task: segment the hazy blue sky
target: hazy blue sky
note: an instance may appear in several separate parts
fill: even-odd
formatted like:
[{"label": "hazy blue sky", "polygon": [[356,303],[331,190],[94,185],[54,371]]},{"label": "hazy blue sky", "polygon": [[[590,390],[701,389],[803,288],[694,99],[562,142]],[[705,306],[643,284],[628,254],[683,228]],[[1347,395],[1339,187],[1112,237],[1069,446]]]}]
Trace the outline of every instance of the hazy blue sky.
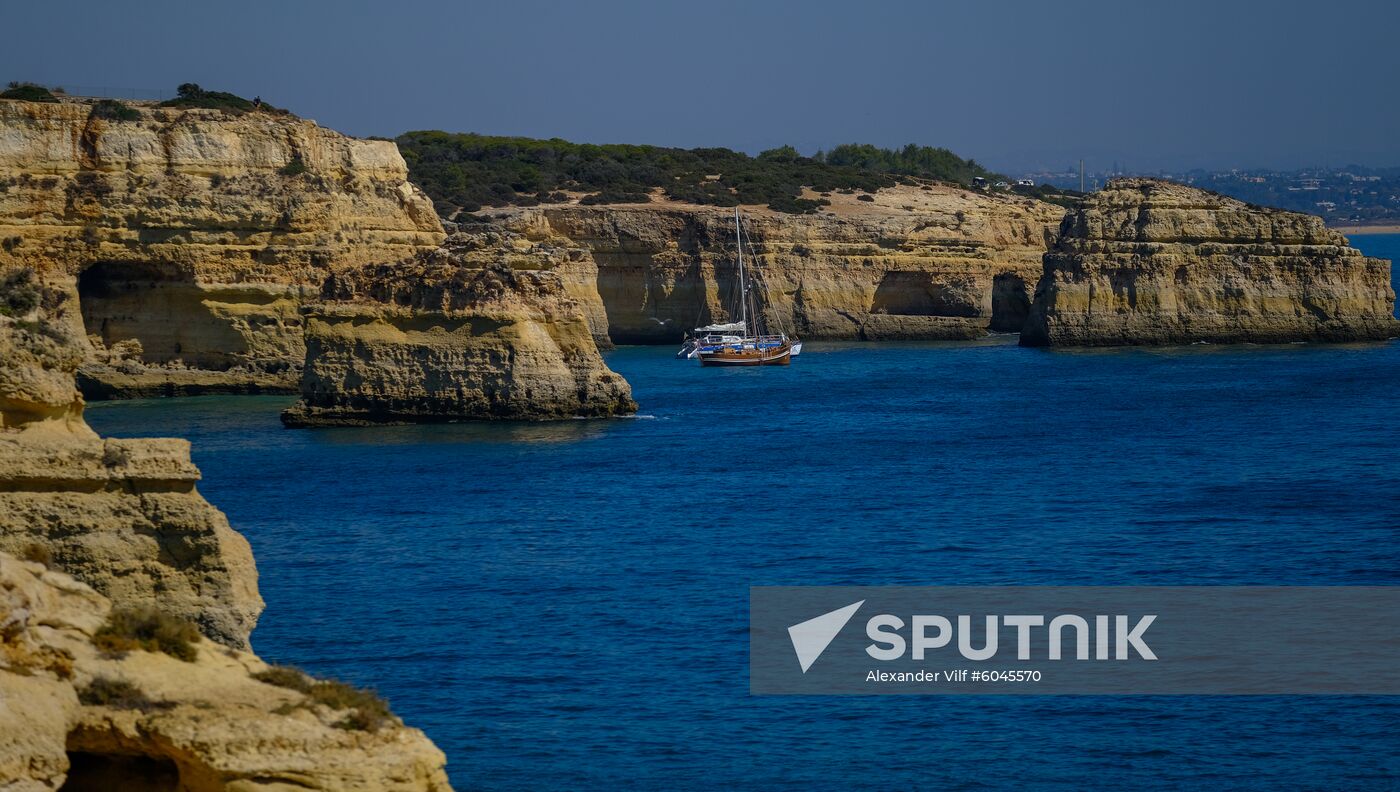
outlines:
[{"label": "hazy blue sky", "polygon": [[6,2],[0,76],[69,86],[156,89],[187,82],[262,98],[349,134],[386,136],[426,128],[611,142],[725,146],[753,152],[787,142],[806,152],[844,142],[943,145],[1004,171],[1063,165],[1085,156],[1092,170],[1119,161],[1134,169],[1331,164],[1400,165],[1400,3],[1215,0],[982,2],[762,2],[452,2],[446,1],[342,2],[37,2]]}]

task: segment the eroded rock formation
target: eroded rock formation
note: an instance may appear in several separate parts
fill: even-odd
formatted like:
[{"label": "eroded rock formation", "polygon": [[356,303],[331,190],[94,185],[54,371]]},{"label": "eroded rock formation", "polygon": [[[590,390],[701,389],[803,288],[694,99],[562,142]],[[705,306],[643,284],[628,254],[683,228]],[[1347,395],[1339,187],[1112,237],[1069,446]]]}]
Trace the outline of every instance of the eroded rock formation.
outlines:
[{"label": "eroded rock formation", "polygon": [[1326,228],[1319,217],[1260,207],[1190,187],[1149,179],[1115,180],[1065,218],[1057,244],[1045,257],[1030,318],[1020,340],[1025,345],[1095,345],[1375,340],[1400,336],[1400,325],[1393,317],[1395,295],[1390,283],[1390,262],[1364,257],[1340,233]]},{"label": "eroded rock formation", "polygon": [[[251,551],[245,539],[230,528],[224,516],[197,493],[198,471],[190,460],[187,441],[170,439],[103,439],[82,420],[82,400],[74,386],[74,371],[84,357],[85,340],[75,329],[71,314],[78,306],[66,290],[47,288],[32,276],[5,279],[0,291],[0,403],[0,551],[41,556],[116,600],[134,605],[150,605],[198,624],[206,635],[230,646],[244,648],[262,607]],[[10,306],[34,306],[21,314]]]},{"label": "eroded rock formation", "polygon": [[[73,373],[86,354],[72,289],[51,287],[28,269],[0,271],[0,787],[18,790],[55,790],[68,780],[81,789],[282,790],[297,788],[360,790],[445,790],[444,757],[424,735],[376,711],[372,721],[346,697],[315,697],[315,690],[270,684],[253,676],[267,668],[248,648],[248,638],[262,606],[248,544],[194,488],[199,476],[183,440],[102,439],[85,424]],[[195,640],[189,660],[147,651],[119,651],[95,638],[113,606],[194,624],[206,639]]]},{"label": "eroded rock formation", "polygon": [[[1065,211],[1061,207],[1027,198],[932,184],[884,189],[865,200],[854,194],[830,193],[828,214],[795,215],[745,207],[745,228],[752,246],[750,263],[770,321],[809,338],[878,340],[972,338],[992,330],[1018,332],[1028,311],[1041,260]],[[580,302],[599,343],[672,343],[696,325],[728,319],[735,277],[733,209],[663,202],[650,204],[598,206],[565,205],[483,212],[496,225],[542,245],[579,250],[557,267],[569,292]]]},{"label": "eroded rock formation", "polygon": [[443,754],[421,733],[390,717],[370,728],[348,727],[351,711],[317,701],[302,692],[256,679],[267,667],[256,655],[203,641],[193,643],[189,662],[160,652],[138,650],[114,653],[95,641],[112,607],[108,598],[68,576],[0,552],[0,786],[18,792],[71,788],[94,789],[174,789],[196,792],[236,789],[245,792],[297,789],[430,791],[448,789]]},{"label": "eroded rock formation", "polygon": [[480,228],[452,236],[445,248],[389,265],[373,265],[340,273],[327,280],[322,302],[306,311],[307,364],[302,381],[302,400],[282,415],[290,426],[472,419],[549,419],[634,413],[629,384],[605,366],[578,304],[566,294],[557,268],[580,256],[578,249],[532,244],[508,232]]},{"label": "eroded rock formation", "polygon": [[299,304],[338,268],[396,260],[438,245],[445,236],[427,198],[407,181],[407,169],[393,142],[352,139],[290,115],[259,112],[238,115],[217,110],[161,108],[132,102],[133,120],[108,119],[92,101],[68,99],[56,104],[0,101],[0,270],[25,265],[54,278],[69,277],[82,299],[81,324],[94,343],[83,364],[82,384],[90,396],[295,390],[304,355]]}]

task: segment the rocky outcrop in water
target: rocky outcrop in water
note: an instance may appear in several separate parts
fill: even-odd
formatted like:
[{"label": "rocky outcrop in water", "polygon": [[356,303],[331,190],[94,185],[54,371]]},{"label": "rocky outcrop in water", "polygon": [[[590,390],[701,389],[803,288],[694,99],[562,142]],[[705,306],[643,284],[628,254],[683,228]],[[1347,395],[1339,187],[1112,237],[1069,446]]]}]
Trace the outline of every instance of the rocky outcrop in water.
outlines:
[{"label": "rocky outcrop in water", "polygon": [[81,324],[94,342],[81,371],[84,390],[92,397],[223,392],[294,391],[305,354],[299,306],[336,269],[396,260],[436,246],[445,236],[427,198],[407,181],[406,167],[393,142],[353,139],[284,113],[162,108],[130,102],[122,120],[90,100],[67,100],[54,104],[0,100],[0,270],[26,266],[52,277],[69,277],[81,298]]},{"label": "rocky outcrop in water", "polygon": [[[831,204],[822,214],[792,215],[754,207],[743,208],[752,273],[761,286],[768,321],[808,338],[881,340],[975,338],[991,330],[1017,332],[1023,324],[1042,257],[1064,212],[1061,207],[1024,197],[968,190],[941,184],[887,188],[872,195],[829,193]],[[649,204],[589,206],[567,205],[487,211],[481,216],[542,246],[575,249],[577,253],[557,267],[566,287],[583,308],[599,343],[671,343],[696,325],[729,319],[736,278],[733,209],[660,201]]]},{"label": "rocky outcrop in water", "polygon": [[302,400],[282,416],[286,424],[296,426],[480,419],[549,419],[608,416],[635,412],[628,384],[605,366],[577,303],[566,294],[557,267],[578,255],[577,250],[533,245],[509,233],[480,229],[452,236],[445,248],[391,265],[368,266],[335,275],[326,284],[323,301],[306,311],[307,364],[302,381]]},{"label": "rocky outcrop in water", "polygon": [[186,660],[158,651],[114,650],[100,638],[113,606],[108,598],[68,576],[0,552],[0,785],[9,790],[99,789],[270,792],[293,789],[430,791],[448,789],[443,754],[419,731],[376,709],[371,722],[352,698],[342,701],[261,680],[285,681],[286,674],[270,677],[267,665],[251,653],[201,641],[183,644]]},{"label": "rocky outcrop in water", "polygon": [[1090,197],[1064,220],[1058,242],[1046,256],[1031,315],[1020,340],[1024,345],[1098,345],[1376,340],[1400,336],[1400,325],[1393,317],[1395,295],[1390,283],[1390,262],[1364,257],[1340,233],[1326,228],[1319,217],[1260,207],[1190,187],[1150,179],[1122,179]]}]

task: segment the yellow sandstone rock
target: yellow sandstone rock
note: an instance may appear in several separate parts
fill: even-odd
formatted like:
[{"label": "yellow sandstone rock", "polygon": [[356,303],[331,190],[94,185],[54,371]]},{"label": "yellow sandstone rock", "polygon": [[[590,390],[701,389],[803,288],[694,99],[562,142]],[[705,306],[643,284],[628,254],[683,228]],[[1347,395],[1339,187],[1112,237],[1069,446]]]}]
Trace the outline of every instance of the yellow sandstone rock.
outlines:
[{"label": "yellow sandstone rock", "polygon": [[1365,257],[1339,233],[1325,227],[1320,217],[1256,206],[1188,186],[1147,179],[1122,179],[1093,194],[1064,221],[1059,241],[1045,257],[1031,317],[1020,341],[1027,345],[1095,345],[1377,340],[1400,336],[1400,323],[1393,318],[1395,295],[1391,285],[1389,262]]},{"label": "yellow sandstone rock", "polygon": [[[89,398],[297,390],[309,349],[312,360],[303,422],[608,415],[634,410],[626,383],[605,368],[578,309],[553,273],[489,276],[520,291],[480,300],[478,295],[450,309],[365,299],[321,308],[323,290],[350,273],[390,273],[399,265],[415,273],[446,237],[428,199],[407,181],[406,166],[392,141],[354,140],[284,113],[169,109],[137,104],[135,120],[103,120],[91,101],[67,99],[57,104],[0,101],[0,277],[28,267],[63,300],[65,331],[91,340],[81,346],[78,382]],[[511,266],[506,247],[454,260],[464,279],[483,267]],[[338,347],[349,326],[364,330],[370,346]],[[338,394],[351,372],[368,380]],[[438,285],[458,282],[454,273]],[[361,317],[346,324],[347,311]]]},{"label": "yellow sandstone rock", "polygon": [[9,791],[56,790],[67,780],[74,788],[266,791],[294,789],[448,791],[443,754],[421,733],[390,717],[374,729],[346,727],[347,711],[310,700],[306,694],[253,678],[268,667],[253,654],[205,641],[195,642],[193,662],[139,649],[115,656],[101,651],[93,640],[112,607],[107,599],[67,575],[0,553],[0,780]]},{"label": "yellow sandstone rock", "polygon": [[[66,278],[82,301],[82,312],[73,314],[97,342],[84,367],[83,386],[91,396],[176,394],[218,391],[294,391],[304,354],[298,307],[335,269],[396,260],[439,245],[444,235],[429,200],[408,182],[406,167],[392,141],[356,140],[287,114],[163,108],[132,102],[136,120],[103,120],[91,101],[68,99],[56,104],[0,100],[0,271],[29,266],[58,286]],[[109,348],[134,339],[140,342],[138,354],[114,362]]]},{"label": "yellow sandstone rock", "polygon": [[302,382],[303,400],[282,415],[289,426],[473,419],[552,419],[608,416],[635,412],[628,383],[605,366],[578,305],[565,291],[556,268],[569,254],[550,247],[518,253],[514,235],[490,231],[477,234],[463,233],[450,238],[446,248],[392,265],[366,267],[336,275],[326,285],[325,302],[308,309],[306,321],[307,363]]},{"label": "yellow sandstone rock", "polygon": [[[1025,197],[968,190],[941,183],[883,189],[864,202],[857,194],[830,193],[827,214],[789,215],[760,207],[742,207],[746,231],[753,246],[749,263],[770,322],[809,338],[882,340],[972,338],[990,331],[1020,331],[1042,260],[1065,211],[1062,207]],[[651,343],[676,341],[698,324],[728,320],[735,272],[733,209],[666,202],[658,198],[653,204],[594,206],[569,205],[483,211],[493,223],[543,245],[578,248],[578,255],[556,265],[568,288],[584,308],[596,338],[603,343]]]},{"label": "yellow sandstone rock", "polygon": [[[86,342],[71,315],[78,307],[69,290],[49,287],[27,271],[10,271],[0,287],[0,628],[0,787],[17,790],[55,790],[67,780],[83,789],[280,790],[446,790],[445,758],[425,736],[392,718],[365,718],[357,707],[254,679],[266,666],[248,650],[248,638],[262,606],[249,545],[194,488],[199,477],[184,440],[103,439],[86,426],[73,378]],[[114,605],[193,623],[206,638],[195,642],[193,662],[140,650],[109,657],[93,641]]]},{"label": "yellow sandstone rock", "polygon": [[199,625],[206,635],[230,646],[243,648],[262,608],[251,551],[245,539],[230,528],[224,515],[202,498],[194,487],[200,474],[190,460],[188,442],[174,439],[102,439],[82,421],[82,401],[72,382],[86,340],[74,332],[70,312],[77,307],[67,293],[32,283],[10,288],[34,291],[41,304],[22,316],[0,316],[0,550],[22,555],[37,554],[123,604],[154,606]]}]

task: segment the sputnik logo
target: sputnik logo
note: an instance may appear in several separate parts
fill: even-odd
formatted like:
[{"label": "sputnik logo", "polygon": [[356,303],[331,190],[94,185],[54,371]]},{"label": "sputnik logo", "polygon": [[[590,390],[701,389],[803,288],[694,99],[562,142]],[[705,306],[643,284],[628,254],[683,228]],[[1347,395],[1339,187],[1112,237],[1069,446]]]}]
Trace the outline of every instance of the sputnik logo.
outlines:
[{"label": "sputnik logo", "polygon": [[859,609],[866,600],[863,600],[788,627],[789,635],[804,675]]}]

